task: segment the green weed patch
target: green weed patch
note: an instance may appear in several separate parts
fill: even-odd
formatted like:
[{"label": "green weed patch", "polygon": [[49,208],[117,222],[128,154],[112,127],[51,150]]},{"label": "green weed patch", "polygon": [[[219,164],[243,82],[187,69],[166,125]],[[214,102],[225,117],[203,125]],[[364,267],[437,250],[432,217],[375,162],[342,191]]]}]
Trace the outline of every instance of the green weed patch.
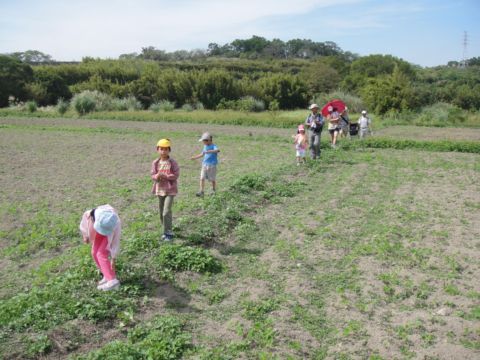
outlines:
[{"label": "green weed patch", "polygon": [[221,271],[221,263],[216,259],[206,250],[189,246],[185,246],[174,244],[167,244],[162,246],[156,259],[158,266],[162,269],[167,269],[175,271],[193,271],[201,273],[209,272],[214,273]]},{"label": "green weed patch", "polygon": [[46,330],[64,322],[75,318],[90,320],[95,322],[115,318],[119,312],[136,306],[136,299],[144,293],[142,281],[147,274],[137,270],[129,270],[127,266],[118,263],[118,269],[123,275],[123,285],[119,291],[106,293],[97,291],[95,284],[98,277],[97,272],[90,258],[86,255],[79,265],[75,266],[49,281],[43,286],[34,286],[27,292],[22,292],[10,298],[0,302],[0,326],[3,331],[13,330],[22,332],[28,329]]},{"label": "green weed patch", "polygon": [[453,152],[476,153],[480,153],[480,142],[443,140],[439,141],[428,141],[397,139],[381,138],[371,137],[361,141],[346,142],[342,143],[342,149],[348,150],[362,148],[396,149],[397,150],[419,150],[443,152]]},{"label": "green weed patch", "polygon": [[183,331],[184,325],[176,318],[169,316],[159,316],[144,324],[139,325],[128,332],[127,341],[123,342],[118,340],[111,342],[100,349],[84,355],[73,358],[77,360],[90,360],[113,359],[119,360],[128,359],[137,359],[141,360],[156,359],[160,360],[177,359],[181,358],[183,353],[189,348],[191,339],[190,335]]},{"label": "green weed patch", "polygon": [[40,250],[46,250],[58,248],[67,243],[72,243],[73,239],[78,240],[78,222],[76,217],[71,216],[67,219],[62,218],[54,215],[49,212],[48,208],[37,209],[35,214],[29,219],[27,223],[6,235],[11,245],[1,250],[1,254],[9,256],[14,255],[28,255]]}]

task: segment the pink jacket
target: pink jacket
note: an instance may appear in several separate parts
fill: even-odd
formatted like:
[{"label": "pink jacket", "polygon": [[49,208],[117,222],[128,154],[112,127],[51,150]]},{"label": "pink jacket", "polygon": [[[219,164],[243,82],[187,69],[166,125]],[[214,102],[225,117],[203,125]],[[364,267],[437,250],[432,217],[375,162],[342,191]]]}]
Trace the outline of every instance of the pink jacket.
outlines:
[{"label": "pink jacket", "polygon": [[[90,217],[90,213],[91,209],[84,212],[81,220],[79,228],[84,238],[87,238],[91,243],[95,238],[96,231],[93,226],[94,223]],[[112,258],[116,258],[119,252],[120,248],[121,223],[120,219],[119,220],[112,233],[113,234],[108,235],[108,249]],[[115,209],[111,205],[106,204],[98,207],[95,209],[107,209],[117,213]]]},{"label": "pink jacket", "polygon": [[170,162],[170,168],[166,171],[161,171],[167,176],[156,180],[155,176],[159,173],[159,165],[160,159],[154,160],[151,167],[151,178],[154,182],[152,188],[152,193],[158,195],[161,193],[164,193],[161,195],[177,195],[178,190],[177,185],[177,180],[179,176],[180,172],[179,167],[177,163],[174,159],[170,158],[168,161]]}]

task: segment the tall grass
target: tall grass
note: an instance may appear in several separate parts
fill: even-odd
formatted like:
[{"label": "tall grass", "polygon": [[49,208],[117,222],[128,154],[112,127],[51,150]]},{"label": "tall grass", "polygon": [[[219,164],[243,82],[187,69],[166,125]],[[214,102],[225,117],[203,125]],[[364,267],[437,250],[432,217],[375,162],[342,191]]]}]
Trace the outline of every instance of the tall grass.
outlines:
[{"label": "tall grass", "polygon": [[382,120],[383,125],[405,125],[428,126],[440,127],[453,126],[460,126],[464,125],[469,117],[469,113],[451,104],[439,102],[422,108],[419,112],[388,113]]},{"label": "tall grass", "polygon": [[142,109],[142,105],[134,96],[130,96],[128,97],[119,99],[117,98],[112,100],[111,105],[111,110],[122,111],[133,111],[140,110]]},{"label": "tall grass", "polygon": [[84,115],[91,112],[95,110],[96,106],[96,103],[94,95],[92,91],[85,91],[83,92],[75,95],[72,99],[72,105],[79,115]]},{"label": "tall grass", "polygon": [[161,100],[159,101],[154,103],[150,106],[149,110],[150,110],[156,113],[160,111],[166,112],[170,112],[174,110],[175,108],[175,103],[171,102],[167,100]]},{"label": "tall grass", "polygon": [[[150,106],[150,111],[129,109],[129,111],[110,110],[100,111],[97,107],[97,101],[88,93],[82,93],[75,96],[71,103],[75,111],[68,111],[61,117],[74,118],[81,114],[83,118],[105,120],[146,121],[151,122],[173,122],[226,125],[254,126],[280,128],[293,128],[304,121],[309,112],[307,109],[288,111],[272,110],[260,112],[252,112],[229,110],[201,110],[201,103],[194,105],[195,111],[190,108],[161,111],[162,107],[157,103]],[[391,113],[382,117],[372,116],[375,129],[398,125],[433,126],[438,127],[469,127],[480,128],[480,112],[468,112],[447,104],[437,104],[427,107],[418,112]],[[54,118],[59,117],[59,111],[50,111],[46,108],[38,108],[43,111],[29,112],[23,107],[0,108],[0,117],[25,117]],[[350,111],[350,119],[355,122],[359,115],[355,111]]]},{"label": "tall grass", "polygon": [[25,103],[25,107],[28,112],[31,113],[36,112],[37,110],[37,104],[36,102],[32,100],[33,101],[28,101]]},{"label": "tall grass", "polygon": [[68,110],[70,106],[69,102],[64,100],[65,99],[60,98],[57,103],[56,109],[57,111],[60,115],[64,115]]}]

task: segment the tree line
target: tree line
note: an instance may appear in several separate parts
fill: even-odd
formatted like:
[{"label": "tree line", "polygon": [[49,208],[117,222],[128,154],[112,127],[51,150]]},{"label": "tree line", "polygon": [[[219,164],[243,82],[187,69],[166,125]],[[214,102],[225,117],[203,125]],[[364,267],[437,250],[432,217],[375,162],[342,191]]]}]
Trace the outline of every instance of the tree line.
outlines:
[{"label": "tree line", "polygon": [[251,39],[237,40],[225,45],[211,44],[205,52],[197,51],[197,55],[174,52],[168,53],[151,47],[143,48],[141,54],[125,54],[116,59],[102,59],[84,58],[80,63],[59,63],[52,60],[50,56],[34,50],[0,56],[0,107],[8,106],[13,101],[35,100],[41,106],[56,104],[59,99],[69,100],[74,94],[87,90],[95,90],[117,98],[136,97],[145,108],[158,101],[169,101],[179,107],[185,104],[201,104],[208,109],[217,109],[247,96],[262,101],[267,109],[273,105],[281,109],[303,108],[312,100],[323,94],[339,90],[360,98],[370,111],[380,114],[393,111],[415,110],[437,102],[450,103],[464,109],[475,110],[480,108],[480,58],[471,58],[466,69],[451,64],[430,68],[422,68],[390,55],[371,55],[361,57],[342,50],[333,42],[318,43],[310,40],[270,41],[254,35]]}]

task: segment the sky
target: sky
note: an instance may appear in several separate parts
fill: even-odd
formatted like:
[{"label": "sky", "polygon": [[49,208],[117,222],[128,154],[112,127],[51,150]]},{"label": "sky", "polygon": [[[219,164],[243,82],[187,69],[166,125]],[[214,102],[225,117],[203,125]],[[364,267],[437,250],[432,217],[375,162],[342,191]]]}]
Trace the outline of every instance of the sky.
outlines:
[{"label": "sky", "polygon": [[[126,53],[141,52],[142,47],[152,46],[164,51],[207,49],[209,43],[225,44],[237,39],[247,39],[254,35],[271,40],[275,38],[285,41],[300,38],[318,42],[333,41],[343,50],[363,56],[374,54],[389,54],[423,67],[446,65],[448,61],[461,61],[465,55],[466,59],[480,56],[480,0],[302,0],[74,0],[0,0],[0,53],[9,53],[30,50],[38,50],[58,61],[80,61],[83,57],[114,58]],[[467,47],[463,45],[467,33]]]}]

